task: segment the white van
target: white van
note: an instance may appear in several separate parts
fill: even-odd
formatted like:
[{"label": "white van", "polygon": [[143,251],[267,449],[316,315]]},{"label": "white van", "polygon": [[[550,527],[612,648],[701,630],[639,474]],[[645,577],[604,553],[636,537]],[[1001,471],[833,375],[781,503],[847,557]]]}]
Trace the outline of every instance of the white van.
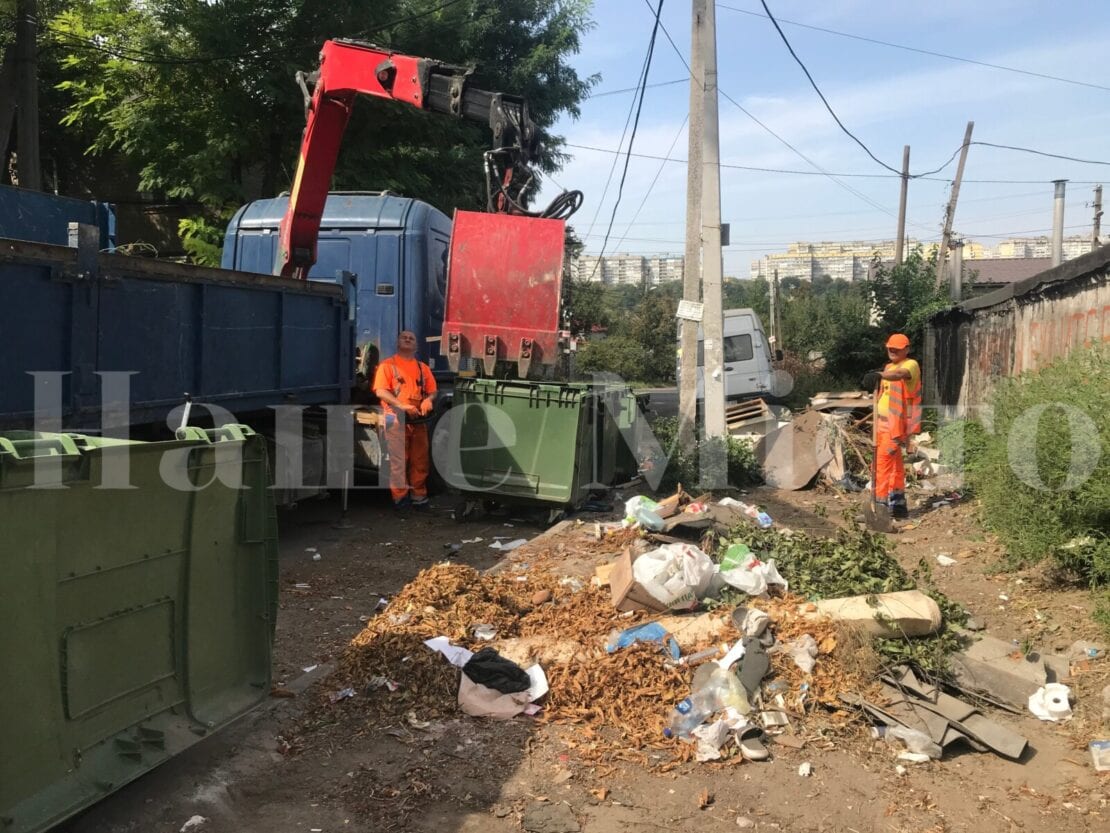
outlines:
[{"label": "white van", "polygon": [[[725,310],[723,314],[723,340],[726,402],[756,397],[771,398],[775,393],[776,386],[772,363],[772,354],[760,320],[751,308]],[[704,327],[698,326],[697,396],[699,400],[703,398],[704,350]]]}]

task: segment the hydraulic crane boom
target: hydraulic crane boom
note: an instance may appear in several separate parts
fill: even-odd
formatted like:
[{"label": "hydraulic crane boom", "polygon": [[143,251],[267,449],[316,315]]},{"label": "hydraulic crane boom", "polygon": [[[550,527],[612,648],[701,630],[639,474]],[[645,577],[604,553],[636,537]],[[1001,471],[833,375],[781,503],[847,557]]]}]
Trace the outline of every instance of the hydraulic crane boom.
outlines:
[{"label": "hydraulic crane boom", "polygon": [[275,274],[304,279],[316,259],[317,240],[321,218],[343,135],[356,97],[361,94],[403,102],[420,109],[489,124],[493,135],[493,150],[487,154],[487,174],[492,209],[509,213],[523,212],[518,201],[521,185],[512,197],[514,168],[526,168],[535,151],[536,131],[524,99],[469,87],[470,69],[391,52],[364,42],[332,39],[323,44],[318,70],[307,77],[315,86],[310,99],[301,73],[297,73],[307,104],[307,122],[286,214],[282,221]]}]

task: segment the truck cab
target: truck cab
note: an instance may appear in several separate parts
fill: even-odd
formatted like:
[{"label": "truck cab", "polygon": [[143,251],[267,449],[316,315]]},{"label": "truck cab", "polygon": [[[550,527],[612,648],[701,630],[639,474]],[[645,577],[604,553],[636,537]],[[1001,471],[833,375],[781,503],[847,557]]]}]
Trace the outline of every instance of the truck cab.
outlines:
[{"label": "truck cab", "polygon": [[[416,333],[420,357],[430,365],[438,378],[448,379],[451,375],[438,343],[444,315],[451,219],[427,203],[382,192],[334,192],[327,197],[320,227],[317,259],[308,274],[310,280],[336,283],[344,271],[354,276],[355,345],[362,351],[386,357],[395,353],[397,334],[404,329]],[[221,261],[222,268],[271,274],[278,252],[279,226],[288,206],[288,195],[258,200],[241,207],[229,222]]]},{"label": "truck cab", "polygon": [[[756,397],[771,398],[775,390],[771,351],[760,320],[751,308],[726,309],[723,314],[723,343],[726,402]],[[704,330],[699,324],[698,337],[697,383],[696,395],[699,400],[704,399]]]}]

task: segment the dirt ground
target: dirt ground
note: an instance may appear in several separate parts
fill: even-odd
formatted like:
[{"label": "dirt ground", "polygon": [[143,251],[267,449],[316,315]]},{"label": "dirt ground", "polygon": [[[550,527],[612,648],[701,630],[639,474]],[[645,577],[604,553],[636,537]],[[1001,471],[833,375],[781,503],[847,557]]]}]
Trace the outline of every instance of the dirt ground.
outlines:
[{"label": "dirt ground", "polygon": [[[544,833],[749,829],[787,831],[1103,831],[1110,830],[1110,778],[1094,774],[1085,745],[1099,730],[1101,690],[1110,680],[1110,661],[1096,662],[1072,684],[1079,703],[1075,721],[1062,727],[995,711],[989,716],[1027,736],[1032,747],[1018,763],[989,754],[957,753],[897,775],[894,747],[871,739],[862,723],[836,735],[810,734],[804,750],[775,747],[770,763],[687,764],[663,776],[624,762],[600,769],[576,758],[574,729],[525,719],[492,723],[459,715],[418,730],[402,720],[390,725],[366,725],[341,701],[312,732],[292,734],[324,696],[326,675],[347,643],[379,609],[379,599],[393,595],[421,569],[447,558],[484,570],[502,555],[488,545],[498,535],[532,538],[543,530],[534,520],[501,517],[454,523],[446,499],[427,514],[396,518],[381,493],[355,494],[343,525],[336,499],[309,502],[281,514],[281,596],[273,681],[297,696],[277,698],[64,825],[66,833],[177,831],[193,816],[205,817],[199,833],[372,830],[450,833],[515,833],[524,827]],[[1046,590],[1039,574],[996,573],[1000,551],[978,527],[972,506],[956,505],[929,512],[894,539],[898,557],[907,568],[929,561],[937,586],[965,605],[992,635],[1049,651],[1065,648],[1078,638],[1098,639],[1084,591]],[[756,490],[753,496],[780,524],[818,534],[828,531],[857,497],[813,490],[793,493]],[[943,568],[935,560],[943,552],[958,560]],[[799,776],[799,764],[812,763],[812,777]],[[485,540],[452,548],[465,538]]]}]

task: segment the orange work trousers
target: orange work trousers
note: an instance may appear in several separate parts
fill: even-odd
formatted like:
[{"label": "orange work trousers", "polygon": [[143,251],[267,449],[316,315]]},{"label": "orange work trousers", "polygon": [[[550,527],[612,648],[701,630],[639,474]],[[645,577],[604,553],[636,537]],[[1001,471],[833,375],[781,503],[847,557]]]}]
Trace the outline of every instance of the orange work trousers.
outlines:
[{"label": "orange work trousers", "polygon": [[876,436],[874,501],[894,508],[900,505],[905,506],[905,473],[902,447],[896,442],[889,429],[880,420]]},{"label": "orange work trousers", "polygon": [[396,417],[387,420],[385,431],[386,444],[389,457],[389,481],[392,498],[396,504],[411,494],[412,499],[418,502],[427,498],[427,483],[429,472],[429,440],[427,424],[407,424]]}]

